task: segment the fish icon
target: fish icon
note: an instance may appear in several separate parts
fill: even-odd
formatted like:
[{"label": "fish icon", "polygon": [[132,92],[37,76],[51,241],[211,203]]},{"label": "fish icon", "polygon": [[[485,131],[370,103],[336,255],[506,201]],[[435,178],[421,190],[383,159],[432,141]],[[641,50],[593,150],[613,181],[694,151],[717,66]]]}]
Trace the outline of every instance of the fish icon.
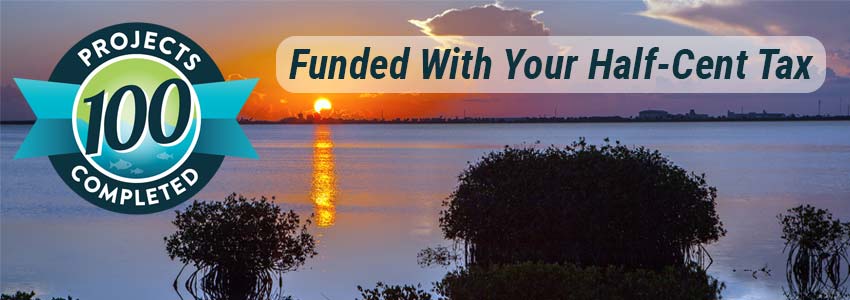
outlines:
[{"label": "fish icon", "polygon": [[136,168],[131,170],[130,171],[131,174],[137,174],[135,175],[141,174],[145,171],[139,168]]},{"label": "fish icon", "polygon": [[163,152],[156,155],[157,158],[163,160],[173,159],[173,154],[170,154],[166,152]]},{"label": "fish icon", "polygon": [[124,170],[130,168],[133,164],[129,162],[122,159],[120,159],[116,162],[110,162],[109,168],[111,169],[114,168],[120,170]]}]

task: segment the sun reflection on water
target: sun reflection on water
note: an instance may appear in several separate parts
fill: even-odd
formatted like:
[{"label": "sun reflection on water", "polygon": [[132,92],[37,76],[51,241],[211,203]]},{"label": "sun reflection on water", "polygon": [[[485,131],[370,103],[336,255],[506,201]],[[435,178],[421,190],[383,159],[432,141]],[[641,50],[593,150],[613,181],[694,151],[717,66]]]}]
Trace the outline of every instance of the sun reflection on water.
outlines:
[{"label": "sun reflection on water", "polygon": [[335,164],[333,150],[333,144],[330,127],[326,125],[319,125],[315,127],[314,135],[312,185],[310,197],[314,204],[314,220],[319,227],[328,227],[333,225],[335,220],[336,183]]}]

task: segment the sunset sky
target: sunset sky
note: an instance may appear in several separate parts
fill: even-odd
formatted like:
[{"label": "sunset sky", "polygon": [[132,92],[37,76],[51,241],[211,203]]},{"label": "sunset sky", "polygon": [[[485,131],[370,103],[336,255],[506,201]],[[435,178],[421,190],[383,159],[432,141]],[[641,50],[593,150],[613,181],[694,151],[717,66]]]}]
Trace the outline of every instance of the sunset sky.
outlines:
[{"label": "sunset sky", "polygon": [[[313,100],[322,97],[331,99],[335,116],[352,118],[401,117],[460,116],[465,111],[468,116],[551,116],[556,105],[560,116],[614,115],[631,116],[644,109],[664,109],[678,114],[692,108],[708,114],[725,114],[726,110],[769,111],[803,114],[817,114],[817,99],[823,100],[823,113],[846,114],[850,96],[850,2],[771,2],[739,3],[733,0],[707,0],[674,5],[661,1],[587,2],[502,2],[496,5],[491,2],[291,2],[237,2],[225,3],[183,2],[175,4],[162,2],[84,2],[2,2],[0,9],[2,93],[0,100],[0,118],[7,120],[32,119],[32,115],[12,82],[13,77],[46,80],[57,61],[76,41],[100,28],[119,23],[138,21],[160,24],[181,32],[199,43],[215,59],[227,79],[260,77],[260,82],[242,112],[243,117],[274,120],[313,110]],[[650,94],[640,95],[606,94],[296,94],[284,92],[275,79],[275,52],[279,43],[290,35],[422,35],[427,33],[442,35],[806,35],[820,39],[827,49],[827,65],[831,70],[823,87],[813,94],[712,94]]]}]

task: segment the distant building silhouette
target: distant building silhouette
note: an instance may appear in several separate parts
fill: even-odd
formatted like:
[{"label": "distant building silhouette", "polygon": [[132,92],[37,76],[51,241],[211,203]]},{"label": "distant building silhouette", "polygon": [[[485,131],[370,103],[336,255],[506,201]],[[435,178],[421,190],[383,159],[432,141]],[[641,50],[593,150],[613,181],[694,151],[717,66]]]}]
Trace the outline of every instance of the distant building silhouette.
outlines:
[{"label": "distant building silhouette", "polygon": [[727,111],[727,118],[730,119],[778,119],[785,118],[787,114],[781,113],[769,113],[764,110],[760,113],[755,112],[743,113],[736,113],[731,111]]},{"label": "distant building silhouette", "polygon": [[639,112],[638,117],[639,119],[656,120],[668,119],[672,116],[666,111],[662,110],[644,110]]},{"label": "distant building silhouette", "polygon": [[688,113],[684,115],[686,119],[691,119],[695,120],[704,119],[708,119],[711,117],[707,114],[700,114],[696,113],[694,109],[690,109]]},{"label": "distant building silhouette", "polygon": [[696,113],[694,109],[690,109],[688,113],[684,114],[670,114],[669,112],[662,110],[644,110],[639,112],[637,119],[644,120],[706,120],[711,118],[708,114],[700,114]]},{"label": "distant building silhouette", "polygon": [[[259,120],[251,118],[241,117],[238,121],[243,124],[444,124],[467,123],[582,123],[605,122],[689,122],[694,121],[698,122],[713,121],[769,121],[784,120],[791,121],[814,120],[850,120],[850,106],[848,106],[848,116],[817,116],[762,112],[738,113],[727,111],[726,115],[711,116],[707,114],[697,113],[694,109],[690,109],[687,113],[673,114],[663,110],[644,110],[639,112],[637,116],[626,117],[618,116],[594,116],[560,117],[547,116],[527,117],[448,117],[441,115],[437,117],[403,118],[383,119],[385,118],[361,119],[342,118],[336,117],[316,118],[311,114],[298,113],[297,115],[275,120]],[[23,121],[20,124],[32,124],[32,121]],[[2,121],[1,123],[18,124],[14,122]]]}]

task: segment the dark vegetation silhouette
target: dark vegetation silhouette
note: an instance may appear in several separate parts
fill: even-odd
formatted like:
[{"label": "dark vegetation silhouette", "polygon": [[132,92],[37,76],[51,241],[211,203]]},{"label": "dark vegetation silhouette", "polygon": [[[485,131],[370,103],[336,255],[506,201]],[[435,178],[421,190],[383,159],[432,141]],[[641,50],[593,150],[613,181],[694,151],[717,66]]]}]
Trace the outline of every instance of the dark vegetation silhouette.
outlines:
[{"label": "dark vegetation silhouette", "polygon": [[[15,294],[4,294],[0,295],[0,300],[42,300],[36,297],[36,293],[33,291],[30,292],[16,291]],[[54,297],[50,300],[75,300],[70,295],[66,298],[62,297]]]},{"label": "dark vegetation silhouette", "polygon": [[307,259],[315,255],[316,240],[306,231],[311,220],[300,221],[299,215],[290,210],[286,212],[265,197],[249,199],[241,195],[231,194],[220,202],[194,202],[183,211],[177,211],[173,224],[177,227],[177,231],[164,239],[169,257],[181,261],[184,265],[174,282],[174,287],[179,296],[178,281],[188,265],[194,269],[183,284],[194,299],[258,300],[263,299],[282,298],[282,275],[303,265]]},{"label": "dark vegetation silhouette", "polygon": [[850,223],[835,219],[829,211],[808,205],[801,205],[788,210],[786,214],[777,216],[783,228],[782,238],[786,241],[784,251],[788,255],[786,265],[786,276],[788,288],[785,292],[788,298],[794,300],[849,299],[850,295],[847,290],[846,283],[850,274],[850,262],[848,258],[848,246],[850,246]]},{"label": "dark vegetation silhouette", "polygon": [[417,254],[417,263],[422,267],[440,266],[447,267],[454,265],[462,265],[461,260],[461,256],[458,252],[457,245],[455,247],[451,248],[444,246],[429,247],[422,250]]},{"label": "dark vegetation silhouette", "polygon": [[399,285],[386,285],[379,281],[374,289],[365,289],[359,285],[357,288],[360,293],[363,300],[382,300],[386,299],[401,300],[432,300],[432,295],[422,290],[420,285],[415,286],[411,285],[397,286]]},{"label": "dark vegetation silhouette", "polygon": [[440,282],[436,284],[435,291],[446,299],[459,300],[514,300],[519,299],[552,300],[572,299],[577,300],[594,300],[598,299],[615,300],[650,299],[654,300],[675,299],[716,299],[718,291],[723,288],[723,284],[707,275],[704,271],[696,267],[686,268],[669,266],[659,270],[631,269],[615,266],[599,267],[595,266],[581,267],[571,264],[520,263],[507,265],[494,265],[487,267],[473,267],[451,272]]},{"label": "dark vegetation silhouette", "polygon": [[582,139],[565,148],[518,148],[506,147],[503,151],[490,153],[464,171],[459,178],[460,184],[444,203],[440,224],[445,237],[462,243],[469,264],[479,266],[524,262],[571,263],[581,266],[623,266],[629,268],[661,269],[667,266],[686,265],[693,261],[701,263],[706,254],[702,246],[726,234],[715,210],[716,189],[707,185],[704,175],[696,175],[674,165],[659,152],[640,147],[632,148],[619,144],[589,145]]},{"label": "dark vegetation silhouette", "polygon": [[[690,173],[672,163],[659,152],[640,147],[629,147],[606,140],[602,146],[591,145],[581,139],[565,148],[506,147],[501,151],[489,153],[461,173],[458,187],[444,202],[439,221],[444,237],[455,242],[453,249],[442,246],[425,249],[418,254],[419,265],[458,266],[435,285],[434,292],[445,300],[482,299],[718,299],[725,286],[704,272],[712,260],[703,247],[726,234],[715,210],[716,189],[708,185],[704,176]],[[364,299],[401,299],[397,298],[369,298],[364,294]],[[412,286],[392,286],[397,289]]]}]

